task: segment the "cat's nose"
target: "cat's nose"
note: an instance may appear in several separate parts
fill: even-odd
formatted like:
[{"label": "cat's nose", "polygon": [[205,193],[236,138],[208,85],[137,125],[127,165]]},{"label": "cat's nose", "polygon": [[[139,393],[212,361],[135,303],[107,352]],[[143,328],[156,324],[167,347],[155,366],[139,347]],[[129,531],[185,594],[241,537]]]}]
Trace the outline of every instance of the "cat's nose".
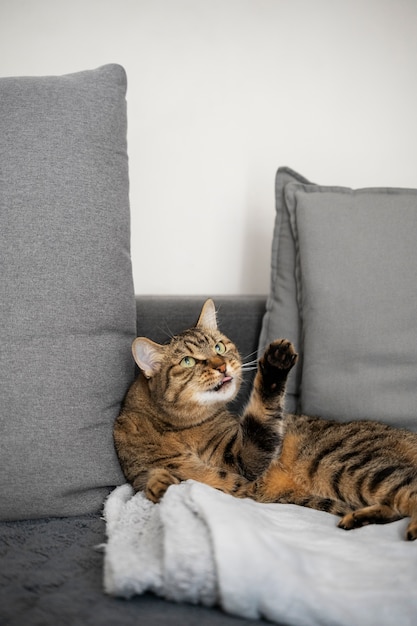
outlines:
[{"label": "cat's nose", "polygon": [[226,365],[224,361],[221,357],[216,357],[212,359],[210,365],[211,363],[212,368],[217,370],[221,372],[221,373],[225,373],[226,369]]}]

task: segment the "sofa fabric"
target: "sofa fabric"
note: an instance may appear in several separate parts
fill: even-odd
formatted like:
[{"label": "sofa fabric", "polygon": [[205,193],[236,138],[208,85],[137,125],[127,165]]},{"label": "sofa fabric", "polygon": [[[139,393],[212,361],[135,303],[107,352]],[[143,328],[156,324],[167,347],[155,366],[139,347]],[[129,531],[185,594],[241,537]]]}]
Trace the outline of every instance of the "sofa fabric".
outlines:
[{"label": "sofa fabric", "polygon": [[[340,187],[327,187],[300,182],[300,177],[285,169],[278,172],[276,229],[272,259],[272,287],[260,341],[266,343],[277,335],[290,337],[296,344],[300,355],[298,370],[291,380],[289,409],[336,419],[374,419],[416,431],[417,389],[415,383],[415,365],[417,361],[417,319],[415,315],[417,300],[415,277],[417,273],[417,191],[409,189],[373,188],[356,190]],[[285,251],[286,263],[281,262]]]},{"label": "sofa fabric", "polygon": [[1,519],[14,519],[74,515],[98,511],[109,488],[124,481],[113,448],[111,427],[134,371],[129,347],[135,334],[136,315],[130,256],[130,233],[128,163],[126,140],[126,76],[122,66],[111,65],[65,76],[4,78],[0,80],[0,313],[1,325],[0,378],[0,465]]}]

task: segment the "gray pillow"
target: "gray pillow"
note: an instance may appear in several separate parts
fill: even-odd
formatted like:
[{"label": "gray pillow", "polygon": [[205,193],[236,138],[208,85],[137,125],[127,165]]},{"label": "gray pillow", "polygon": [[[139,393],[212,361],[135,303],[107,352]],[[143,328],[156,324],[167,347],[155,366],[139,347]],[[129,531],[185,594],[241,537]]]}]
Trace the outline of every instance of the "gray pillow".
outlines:
[{"label": "gray pillow", "polygon": [[[345,188],[286,182],[284,192],[283,210],[287,215],[295,251],[292,273],[296,294],[296,310],[291,298],[287,305],[295,315],[298,325],[298,346],[301,356],[297,380],[298,408],[305,413],[344,420],[370,418],[417,430],[416,410],[417,402],[416,370],[417,362],[417,289],[416,285],[417,267],[417,190],[381,188],[354,190]],[[280,328],[285,336],[287,328]]]},{"label": "gray pillow", "polygon": [[130,256],[130,234],[128,164],[126,141],[126,76],[122,66],[108,65],[98,69],[57,77],[0,78],[0,267],[0,315],[1,325],[0,378],[0,473],[1,519],[75,515],[98,510],[109,487],[124,481],[113,448],[112,425],[134,372],[129,348],[135,333],[135,305]]},{"label": "gray pillow", "polygon": [[[286,205],[285,189],[287,184],[295,182],[309,184],[305,178],[288,167],[280,167],[277,172],[275,183],[276,214],[272,246],[270,292],[268,298],[259,341],[259,357],[263,353],[267,345],[276,338],[286,338],[292,341],[300,351],[301,341],[301,328],[298,308],[296,283],[295,278],[295,243],[290,223],[288,211]],[[295,413],[298,403],[301,367],[301,358],[289,377],[287,388],[286,406],[288,411]]]}]

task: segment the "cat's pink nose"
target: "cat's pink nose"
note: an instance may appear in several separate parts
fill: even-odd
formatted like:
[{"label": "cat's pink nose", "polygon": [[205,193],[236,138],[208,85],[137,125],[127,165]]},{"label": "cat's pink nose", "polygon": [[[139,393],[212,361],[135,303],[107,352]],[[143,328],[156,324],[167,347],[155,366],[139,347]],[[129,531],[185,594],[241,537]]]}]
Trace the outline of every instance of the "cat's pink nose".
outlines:
[{"label": "cat's pink nose", "polygon": [[211,360],[210,364],[212,368],[217,370],[221,372],[221,373],[225,373],[226,369],[226,365],[224,361],[221,357],[215,357]]}]

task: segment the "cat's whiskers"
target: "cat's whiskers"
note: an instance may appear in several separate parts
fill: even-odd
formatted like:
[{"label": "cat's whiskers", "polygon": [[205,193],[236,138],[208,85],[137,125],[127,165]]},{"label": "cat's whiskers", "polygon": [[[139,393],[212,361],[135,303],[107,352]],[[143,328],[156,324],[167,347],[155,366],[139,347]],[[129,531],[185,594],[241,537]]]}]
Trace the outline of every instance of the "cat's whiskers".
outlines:
[{"label": "cat's whiskers", "polygon": [[258,355],[258,350],[256,350],[248,354],[243,357],[242,358],[243,362],[244,361],[250,357],[252,357],[254,355]]},{"label": "cat's whiskers", "polygon": [[161,327],[163,326],[158,325],[157,329],[162,332],[165,336],[167,336],[169,340],[172,340],[173,339],[175,335],[174,334],[169,327],[167,322],[165,322],[166,328]]},{"label": "cat's whiskers", "polygon": [[[247,362],[243,362],[242,366],[242,371],[245,372],[256,370],[258,365],[258,359],[254,359]],[[244,357],[247,358],[251,356],[256,353],[254,352]]]}]

